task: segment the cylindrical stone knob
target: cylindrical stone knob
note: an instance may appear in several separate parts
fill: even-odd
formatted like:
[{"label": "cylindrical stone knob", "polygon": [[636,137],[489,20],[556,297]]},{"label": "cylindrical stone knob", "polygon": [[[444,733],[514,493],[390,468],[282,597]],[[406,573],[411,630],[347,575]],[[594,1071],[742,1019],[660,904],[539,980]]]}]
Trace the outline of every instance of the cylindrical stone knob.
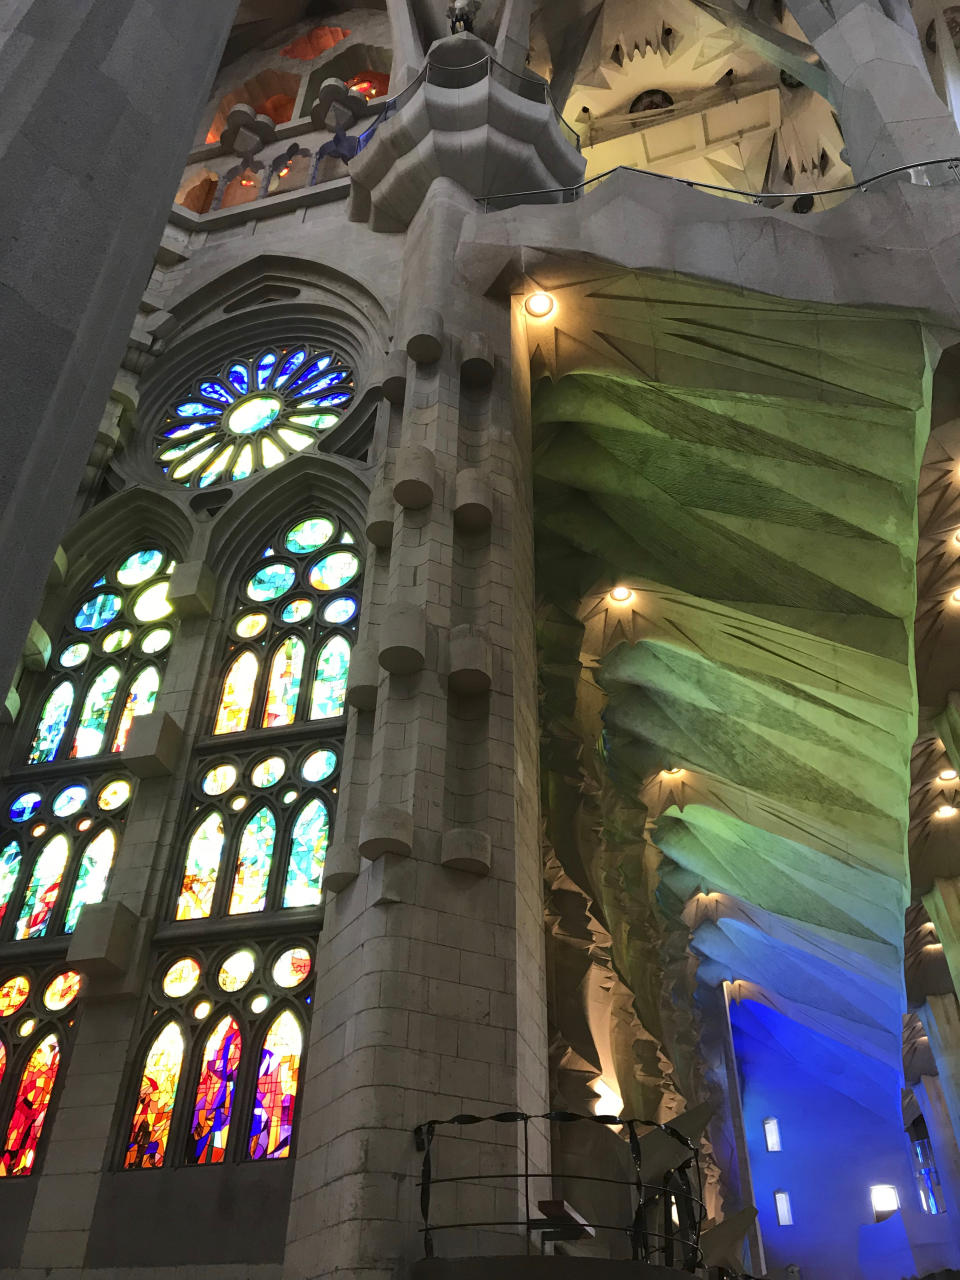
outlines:
[{"label": "cylindrical stone knob", "polygon": [[492,867],[491,838],[484,832],[468,828],[456,828],[443,833],[441,844],[441,865],[448,868],[467,872],[477,875],[487,875]]},{"label": "cylindrical stone knob", "polygon": [[377,659],[373,650],[366,644],[354,646],[351,654],[346,693],[346,701],[355,708],[366,711],[373,710],[376,706],[379,671]]},{"label": "cylindrical stone knob", "polygon": [[494,373],[494,358],[492,346],[486,336],[476,333],[469,333],[463,343],[461,366],[461,377],[468,386],[479,387],[488,385],[492,380]]},{"label": "cylindrical stone knob", "polygon": [[412,850],[414,824],[412,814],[398,806],[378,805],[368,810],[362,817],[360,827],[359,850],[363,857],[374,860],[386,853],[397,853],[409,856]]},{"label": "cylindrical stone knob", "polygon": [[414,315],[406,343],[407,354],[418,363],[432,363],[438,360],[442,354],[444,326],[441,313],[431,308],[422,308]]},{"label": "cylindrical stone knob", "polygon": [[392,542],[395,504],[393,494],[387,486],[381,484],[372,491],[368,505],[366,528],[367,537],[376,547],[389,548]]},{"label": "cylindrical stone knob", "polygon": [[435,481],[435,457],[431,450],[422,445],[407,445],[398,450],[394,475],[393,496],[399,504],[408,509],[422,509],[433,501]]},{"label": "cylindrical stone knob", "polygon": [[360,870],[359,852],[354,848],[348,846],[345,839],[338,834],[334,836],[326,855],[323,873],[323,887],[325,891],[339,892],[355,880]]},{"label": "cylindrical stone knob", "polygon": [[390,403],[402,405],[405,397],[407,378],[407,365],[408,357],[406,351],[401,348],[397,348],[390,352],[385,361],[381,387],[384,396]]},{"label": "cylindrical stone knob", "polygon": [[450,667],[448,681],[449,687],[458,694],[474,696],[488,692],[492,682],[492,650],[487,638],[468,624],[451,629],[449,644],[449,659]]},{"label": "cylindrical stone knob", "polygon": [[426,620],[423,611],[415,606],[400,604],[389,609],[381,626],[381,646],[379,652],[379,664],[391,674],[408,675],[423,669],[426,661]]},{"label": "cylindrical stone knob", "polygon": [[457,473],[455,484],[454,519],[456,526],[466,532],[480,532],[490,527],[492,519],[492,491],[488,480],[479,469],[464,469]]}]

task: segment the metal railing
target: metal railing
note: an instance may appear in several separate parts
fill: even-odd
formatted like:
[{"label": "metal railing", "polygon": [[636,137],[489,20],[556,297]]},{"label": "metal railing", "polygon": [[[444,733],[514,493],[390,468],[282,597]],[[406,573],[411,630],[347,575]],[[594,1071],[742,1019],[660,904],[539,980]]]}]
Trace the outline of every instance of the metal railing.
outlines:
[{"label": "metal railing", "polygon": [[[633,173],[731,198],[768,208],[775,208],[787,201],[793,202],[795,212],[807,212],[816,198],[860,191],[864,192],[877,183],[908,173],[914,185],[932,186],[941,184],[930,181],[932,176],[960,182],[960,156],[895,167],[850,184],[810,191],[773,191],[753,192],[673,176],[650,170],[626,166],[618,166],[572,186],[501,194],[479,197],[478,202],[486,213],[528,204],[559,204],[572,202],[614,175],[620,173]],[[798,202],[812,202],[804,207],[796,208]]]},{"label": "metal railing", "polygon": [[[524,1230],[527,1255],[533,1252],[534,1235],[540,1234],[538,1253],[543,1251],[544,1240],[573,1238],[581,1232],[592,1237],[599,1231],[612,1232],[626,1240],[633,1261],[670,1266],[692,1274],[704,1265],[699,1243],[705,1211],[700,1194],[702,1185],[697,1147],[684,1135],[667,1124],[607,1115],[582,1115],[562,1110],[536,1115],[519,1112],[503,1112],[488,1116],[461,1114],[446,1120],[431,1120],[417,1126],[414,1132],[417,1150],[423,1153],[419,1185],[425,1258],[434,1257],[434,1236],[439,1232],[485,1229],[507,1231]],[[625,1128],[633,1178],[627,1179],[594,1174],[542,1173],[530,1170],[530,1125],[539,1121],[555,1124],[583,1123]],[[521,1170],[437,1177],[434,1173],[434,1150],[438,1129],[471,1126],[481,1124],[522,1126]],[[505,1183],[516,1181],[518,1207],[522,1206],[524,1216],[480,1221],[434,1222],[431,1215],[432,1190],[442,1184]],[[554,1204],[553,1187],[557,1181],[625,1189],[632,1205],[629,1222],[592,1222],[571,1211],[560,1217],[542,1212],[544,1204]],[[640,1130],[661,1130],[689,1153],[678,1166],[647,1182],[644,1177]],[[541,1213],[534,1216],[531,1199],[535,1184],[547,1183],[547,1199],[539,1201]]]}]

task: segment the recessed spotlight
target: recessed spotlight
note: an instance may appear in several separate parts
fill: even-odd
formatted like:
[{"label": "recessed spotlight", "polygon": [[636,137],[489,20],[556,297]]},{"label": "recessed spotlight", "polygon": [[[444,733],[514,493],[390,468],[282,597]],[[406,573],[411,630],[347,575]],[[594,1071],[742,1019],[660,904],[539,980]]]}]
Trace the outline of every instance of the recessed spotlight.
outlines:
[{"label": "recessed spotlight", "polygon": [[935,812],[935,816],[942,819],[952,818],[958,813],[958,809],[954,806],[949,804],[943,804],[938,807]]},{"label": "recessed spotlight", "polygon": [[953,604],[960,604],[960,588],[953,590],[950,598]]},{"label": "recessed spotlight", "polygon": [[680,767],[672,768],[661,770],[661,775],[665,777],[677,777],[683,775],[685,771]]},{"label": "recessed spotlight", "polygon": [[543,292],[536,292],[527,297],[524,304],[526,310],[529,315],[537,319],[543,319],[551,314],[555,306],[555,300],[551,295]]},{"label": "recessed spotlight", "polygon": [[623,586],[617,586],[609,592],[610,599],[618,603],[623,603],[632,599],[634,594],[630,588]]},{"label": "recessed spotlight", "polygon": [[953,781],[958,779],[958,770],[951,768],[944,768],[938,774],[938,779],[941,781]]}]

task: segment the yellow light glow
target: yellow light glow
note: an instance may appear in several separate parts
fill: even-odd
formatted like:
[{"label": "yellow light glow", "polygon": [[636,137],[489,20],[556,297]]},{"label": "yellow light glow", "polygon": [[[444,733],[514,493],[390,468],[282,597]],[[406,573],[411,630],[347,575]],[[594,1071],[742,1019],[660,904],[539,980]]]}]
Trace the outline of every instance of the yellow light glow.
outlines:
[{"label": "yellow light glow", "polygon": [[597,1096],[596,1100],[593,1104],[594,1115],[620,1115],[623,1110],[623,1100],[616,1091],[606,1084],[602,1077],[598,1077],[591,1086]]},{"label": "yellow light glow", "polygon": [[539,292],[529,295],[526,299],[524,305],[528,314],[537,319],[544,319],[552,313],[556,305],[553,297],[546,293]]},{"label": "yellow light glow", "polygon": [[937,778],[941,781],[955,781],[958,777],[958,770],[951,768],[947,768],[940,771]]},{"label": "yellow light glow", "polygon": [[661,776],[668,778],[675,779],[684,775],[685,771],[683,768],[677,767],[675,768],[669,768],[661,771]]},{"label": "yellow light glow", "polygon": [[46,824],[41,823],[34,826],[31,830],[31,835],[34,837],[38,837],[44,834],[47,829]]},{"label": "yellow light glow", "polygon": [[634,593],[630,588],[623,586],[618,586],[609,591],[609,596],[612,601],[619,603],[624,603],[632,600]]},{"label": "yellow light glow", "polygon": [[952,592],[951,597],[951,601],[955,604],[960,604],[960,587]]},{"label": "yellow light glow", "polygon": [[943,804],[938,807],[936,811],[936,815],[938,818],[945,819],[954,817],[958,811],[956,807],[948,804]]},{"label": "yellow light glow", "polygon": [[202,1020],[209,1016],[212,1009],[212,1003],[206,999],[198,1003],[194,1009],[194,1016],[198,1019]]}]

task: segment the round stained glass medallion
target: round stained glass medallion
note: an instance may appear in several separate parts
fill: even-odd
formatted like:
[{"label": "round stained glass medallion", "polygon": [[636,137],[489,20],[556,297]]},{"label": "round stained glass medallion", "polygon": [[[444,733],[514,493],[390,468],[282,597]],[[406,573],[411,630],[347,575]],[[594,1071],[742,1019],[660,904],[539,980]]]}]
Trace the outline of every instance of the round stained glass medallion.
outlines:
[{"label": "round stained glass medallion", "polygon": [[43,994],[43,1003],[47,1009],[56,1012],[68,1007],[79,994],[82,986],[82,977],[78,972],[68,971],[59,975],[48,985]]},{"label": "round stained glass medallion", "polygon": [[233,993],[239,991],[248,983],[255,969],[256,961],[254,953],[247,948],[233,953],[223,962],[218,973],[218,984],[224,992]]},{"label": "round stained glass medallion", "polygon": [[296,554],[304,554],[313,551],[326,544],[334,533],[334,523],[325,517],[315,517],[301,521],[289,531],[285,539],[286,548]]},{"label": "round stained glass medallion", "polygon": [[269,1005],[270,1001],[268,996],[264,994],[257,994],[251,999],[249,1007],[252,1013],[257,1014],[264,1012]]},{"label": "round stained glass medallion", "polygon": [[283,952],[276,961],[272,970],[273,981],[282,988],[289,989],[300,985],[309,976],[312,966],[310,953],[304,947],[294,947]]},{"label": "round stained glass medallion", "polygon": [[327,778],[335,771],[338,762],[336,754],[331,750],[323,749],[315,752],[308,756],[301,766],[301,774],[305,781],[312,782],[319,782]]},{"label": "round stained glass medallion", "polygon": [[211,484],[242,481],[257,471],[275,466],[312,444],[319,434],[336,425],[354,396],[352,371],[334,354],[301,347],[266,350],[253,358],[232,360],[218,375],[202,378],[189,393],[172,405],[156,439],[155,460],[168,478],[185,486],[202,488]]},{"label": "round stained glass medallion", "polygon": [[117,779],[106,784],[99,793],[97,801],[99,807],[106,811],[113,811],[119,809],[129,800],[131,793],[131,784],[124,779]]},{"label": "round stained glass medallion", "polygon": [[310,570],[309,577],[310,586],[321,591],[335,590],[343,586],[356,576],[359,569],[359,559],[354,552],[335,552],[318,561]]},{"label": "round stained glass medallion", "polygon": [[267,614],[256,612],[243,615],[237,621],[235,625],[235,631],[238,636],[245,639],[253,638],[262,633],[268,621]]},{"label": "round stained glass medallion", "polygon": [[80,665],[85,662],[90,652],[90,645],[84,642],[77,642],[67,647],[61,652],[59,661],[63,667],[72,668]]},{"label": "round stained glass medallion", "polygon": [[30,1017],[24,1020],[17,1029],[18,1034],[21,1038],[25,1038],[32,1034],[35,1029],[37,1024],[35,1018]]},{"label": "round stained glass medallion", "polygon": [[286,762],[281,756],[271,756],[258,763],[251,772],[251,780],[253,785],[259,788],[271,787],[283,777],[286,770]]},{"label": "round stained glass medallion", "polygon": [[24,822],[28,820],[39,810],[42,799],[41,794],[34,792],[26,792],[17,797],[11,804],[9,810],[10,819],[15,822]]},{"label": "round stained glass medallion", "polygon": [[148,632],[142,639],[140,643],[141,651],[146,654],[155,654],[161,652],[168,647],[172,638],[172,633],[170,629],[165,627],[158,627]]},{"label": "round stained glass medallion", "polygon": [[276,599],[286,593],[293,585],[296,578],[296,572],[292,566],[279,562],[262,567],[248,582],[246,589],[247,595],[255,601],[260,602]]},{"label": "round stained glass medallion", "polygon": [[111,593],[101,593],[87,601],[79,608],[74,620],[76,627],[82,631],[96,631],[107,625],[116,618],[122,606],[122,601],[120,597]]},{"label": "round stained glass medallion", "polygon": [[133,640],[133,632],[128,629],[117,629],[107,634],[102,641],[102,648],[104,652],[109,653],[119,652],[127,648]]},{"label": "round stained glass medallion", "polygon": [[308,599],[299,598],[292,601],[283,608],[281,615],[281,621],[288,623],[297,623],[306,619],[311,615],[313,608],[313,602]]},{"label": "round stained glass medallion", "polygon": [[57,794],[52,803],[53,814],[58,817],[67,817],[72,815],[82,808],[87,798],[87,788],[81,785],[75,785],[66,788]]},{"label": "round stained glass medallion", "polygon": [[357,603],[352,597],[340,597],[331,601],[325,606],[322,616],[324,621],[337,625],[343,624],[351,620],[357,612]]},{"label": "round stained glass medallion", "polygon": [[134,553],[123,562],[117,571],[117,580],[124,586],[138,585],[152,577],[160,570],[164,560],[163,552],[154,549]]},{"label": "round stained glass medallion", "polygon": [[25,1002],[29,995],[30,989],[30,980],[24,975],[19,975],[6,980],[0,987],[0,1018],[5,1018],[17,1012]]},{"label": "round stained glass medallion", "polygon": [[193,1013],[195,1018],[202,1020],[208,1017],[212,1010],[212,1003],[208,1000],[201,1000],[194,1008]]},{"label": "round stained glass medallion", "polygon": [[167,596],[169,583],[165,581],[154,584],[142,591],[135,601],[133,608],[134,615],[140,622],[151,622],[158,621],[170,615],[174,609]]},{"label": "round stained glass medallion", "polygon": [[204,775],[201,786],[205,794],[213,796],[224,794],[235,784],[237,777],[237,768],[231,764],[225,763],[212,768]]},{"label": "round stained glass medallion", "polygon": [[191,957],[183,957],[168,968],[163,978],[162,987],[164,994],[172,998],[181,998],[192,993],[200,979],[200,965]]}]

